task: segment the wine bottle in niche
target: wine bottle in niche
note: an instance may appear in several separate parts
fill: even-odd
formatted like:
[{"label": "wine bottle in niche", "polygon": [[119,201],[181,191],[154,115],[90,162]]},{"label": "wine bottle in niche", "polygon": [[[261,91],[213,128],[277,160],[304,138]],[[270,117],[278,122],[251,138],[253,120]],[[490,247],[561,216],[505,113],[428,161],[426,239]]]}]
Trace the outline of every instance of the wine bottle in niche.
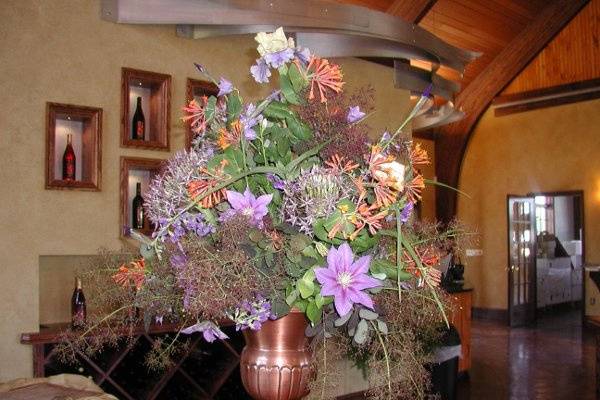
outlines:
[{"label": "wine bottle in niche", "polygon": [[63,170],[62,172],[63,180],[67,180],[72,181],[76,180],[76,158],[74,150],[72,144],[72,134],[67,134],[67,144],[63,156],[62,168]]},{"label": "wine bottle in niche", "polygon": [[73,329],[77,329],[81,328],[85,325],[87,313],[86,308],[86,302],[82,287],[81,279],[76,277],[76,285],[72,296],[71,303],[72,327]]},{"label": "wine bottle in niche", "polygon": [[132,130],[131,134],[133,140],[145,140],[145,119],[144,114],[142,108],[142,101],[141,97],[137,97],[137,103],[132,122]]},{"label": "wine bottle in niche", "polygon": [[144,229],[144,223],[145,215],[143,205],[144,200],[141,194],[141,182],[137,182],[136,187],[136,195],[133,200],[132,205],[132,229]]}]

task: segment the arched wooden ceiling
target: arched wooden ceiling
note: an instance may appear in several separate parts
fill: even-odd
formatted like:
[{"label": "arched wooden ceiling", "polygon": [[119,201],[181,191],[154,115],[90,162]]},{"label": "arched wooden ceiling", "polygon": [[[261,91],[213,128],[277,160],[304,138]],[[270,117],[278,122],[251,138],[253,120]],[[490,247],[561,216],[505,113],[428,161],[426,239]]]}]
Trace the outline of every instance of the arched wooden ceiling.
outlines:
[{"label": "arched wooden ceiling", "polygon": [[[481,56],[468,65],[462,78],[451,71],[438,71],[441,76],[461,81],[462,89],[456,96],[455,104],[467,114],[463,120],[426,133],[426,137],[435,139],[436,159],[436,174],[439,181],[457,187],[464,151],[474,126],[490,103],[581,9],[590,0],[333,0],[338,2],[358,5],[390,13],[415,23],[452,45],[469,50],[482,52]],[[447,222],[454,216],[456,209],[456,192],[438,188],[436,198],[437,218]]]}]

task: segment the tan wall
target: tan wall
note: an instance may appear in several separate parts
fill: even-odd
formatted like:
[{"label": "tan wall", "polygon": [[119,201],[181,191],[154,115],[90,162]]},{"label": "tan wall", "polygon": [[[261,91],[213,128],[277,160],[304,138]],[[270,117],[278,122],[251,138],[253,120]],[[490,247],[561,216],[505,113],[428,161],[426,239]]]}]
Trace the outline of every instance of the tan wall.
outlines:
[{"label": "tan wall", "polygon": [[[37,0],[3,1],[0,11],[0,46],[2,50],[0,92],[0,185],[1,189],[0,277],[0,381],[32,374],[31,349],[18,343],[20,332],[37,330],[40,319],[39,290],[40,256],[94,254],[99,247],[117,248],[121,246],[119,239],[118,191],[119,157],[123,155],[166,158],[168,153],[119,148],[120,68],[124,66],[171,74],[173,78],[171,132],[174,150],[183,146],[184,129],[178,119],[180,106],[184,103],[186,77],[195,77],[194,61],[203,63],[216,75],[223,75],[238,83],[243,93],[251,98],[269,93],[268,87],[259,92],[249,76],[248,70],[255,57],[251,37],[235,37],[201,40],[187,40],[176,37],[174,27],[118,25],[100,20],[100,1]],[[102,107],[104,111],[102,191],[97,193],[74,191],[44,191],[45,101],[52,101]],[[344,60],[348,87],[370,82],[378,89],[376,102],[380,111],[369,121],[378,132],[399,123],[408,106],[408,92],[392,89],[392,73],[390,69],[357,60]],[[52,283],[42,280],[41,284],[59,285],[55,278]],[[63,285],[73,285],[70,278]],[[52,293],[52,289],[45,288],[44,293]],[[55,309],[47,312],[61,313]]]},{"label": "tan wall", "polygon": [[531,192],[584,190],[585,244],[585,256],[588,263],[600,263],[600,156],[600,100],[591,101],[538,110],[501,117],[494,117],[493,110],[488,110],[481,119],[473,134],[467,149],[460,177],[459,188],[471,195],[471,200],[459,195],[458,208],[458,219],[478,228],[483,256],[468,258],[465,276],[475,286],[474,307],[507,309],[507,235],[506,194],[525,194]]}]

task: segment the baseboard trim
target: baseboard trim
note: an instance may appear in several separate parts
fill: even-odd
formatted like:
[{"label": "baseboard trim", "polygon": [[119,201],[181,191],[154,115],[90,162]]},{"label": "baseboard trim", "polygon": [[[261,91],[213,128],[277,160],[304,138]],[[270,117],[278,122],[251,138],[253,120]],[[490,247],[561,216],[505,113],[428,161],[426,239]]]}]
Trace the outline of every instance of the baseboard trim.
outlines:
[{"label": "baseboard trim", "polygon": [[507,323],[508,319],[508,314],[507,310],[503,309],[487,308],[480,308],[472,307],[472,315],[473,319],[494,321],[498,322]]}]

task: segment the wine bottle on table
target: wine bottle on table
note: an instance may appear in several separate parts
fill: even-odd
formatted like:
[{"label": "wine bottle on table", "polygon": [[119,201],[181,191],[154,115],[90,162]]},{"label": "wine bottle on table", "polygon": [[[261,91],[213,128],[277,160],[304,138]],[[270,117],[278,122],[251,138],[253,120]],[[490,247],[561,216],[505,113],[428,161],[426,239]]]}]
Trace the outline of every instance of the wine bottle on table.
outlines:
[{"label": "wine bottle on table", "polygon": [[72,134],[67,134],[67,144],[63,156],[62,168],[63,170],[62,172],[63,180],[67,180],[72,181],[76,180],[76,158],[74,150],[72,144]]},{"label": "wine bottle on table", "polygon": [[137,182],[136,187],[136,195],[133,200],[132,205],[132,228],[137,229],[143,229],[144,227],[145,211],[144,213],[143,203],[144,201],[141,195],[141,182]]},{"label": "wine bottle on table", "polygon": [[82,287],[81,279],[76,277],[76,286],[73,293],[71,301],[72,329],[80,329],[85,325],[87,313],[86,308],[86,302]]},{"label": "wine bottle on table", "polygon": [[145,140],[145,119],[144,114],[142,108],[142,101],[141,97],[137,97],[137,103],[132,122],[132,129],[131,136],[133,140]]}]

